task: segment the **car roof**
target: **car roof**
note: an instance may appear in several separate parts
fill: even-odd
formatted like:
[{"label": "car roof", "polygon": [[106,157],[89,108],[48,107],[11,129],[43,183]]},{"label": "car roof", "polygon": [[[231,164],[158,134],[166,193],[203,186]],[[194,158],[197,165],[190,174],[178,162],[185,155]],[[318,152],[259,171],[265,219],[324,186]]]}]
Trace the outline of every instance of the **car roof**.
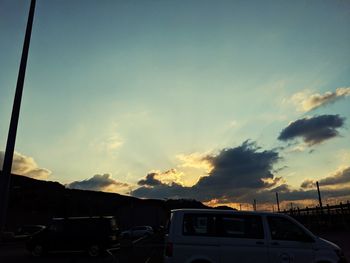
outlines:
[{"label": "car roof", "polygon": [[245,211],[231,210],[211,209],[192,209],[187,208],[183,209],[175,209],[170,211],[173,213],[192,213],[219,214],[231,214],[250,215],[273,215],[284,216],[284,214],[279,213],[275,213],[259,211]]},{"label": "car roof", "polygon": [[54,220],[76,220],[93,219],[114,219],[114,216],[92,216],[90,217],[72,217],[56,218],[51,218]]}]

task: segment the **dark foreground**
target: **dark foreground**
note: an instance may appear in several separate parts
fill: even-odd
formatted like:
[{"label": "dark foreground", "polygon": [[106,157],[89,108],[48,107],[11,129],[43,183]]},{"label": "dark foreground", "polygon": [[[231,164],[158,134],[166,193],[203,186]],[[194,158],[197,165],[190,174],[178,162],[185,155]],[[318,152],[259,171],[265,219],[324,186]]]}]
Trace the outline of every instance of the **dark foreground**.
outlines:
[{"label": "dark foreground", "polygon": [[154,263],[162,262],[163,252],[163,239],[160,235],[155,235],[150,237],[138,239],[133,241],[122,242],[118,247],[105,252],[102,256],[95,258],[91,258],[84,254],[79,252],[71,253],[51,253],[39,258],[32,257],[28,251],[27,251],[23,242],[16,242],[5,244],[1,244],[0,249],[0,263],[7,263],[29,262],[42,263],[46,262],[59,263],[81,263],[85,262],[90,263],[94,262],[117,263],[131,262],[140,263]]},{"label": "dark foreground", "polygon": [[[33,258],[25,248],[25,244],[20,242],[16,243],[1,244],[0,249],[0,263],[32,262],[39,263],[45,262],[60,263],[100,262],[121,263],[129,262],[136,263],[162,263],[164,244],[163,238],[159,235],[155,235],[150,237],[131,241],[122,242],[120,246],[107,252],[102,256],[98,258],[91,258],[81,253],[70,253],[50,254],[40,258]],[[350,231],[345,232],[327,232],[320,234],[320,236],[341,246],[349,262],[350,258]]]}]

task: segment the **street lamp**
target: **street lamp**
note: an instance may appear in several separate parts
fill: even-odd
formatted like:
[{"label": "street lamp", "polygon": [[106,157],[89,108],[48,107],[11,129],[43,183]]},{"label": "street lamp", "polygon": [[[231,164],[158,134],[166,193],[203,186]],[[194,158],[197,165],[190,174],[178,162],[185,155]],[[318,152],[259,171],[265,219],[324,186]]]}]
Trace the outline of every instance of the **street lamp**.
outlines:
[{"label": "street lamp", "polygon": [[35,8],[36,0],[31,0],[25,36],[19,70],[12,112],[7,141],[4,159],[3,163],[2,174],[0,174],[0,240],[4,230],[6,222],[7,209],[8,205],[8,198],[10,182],[12,164],[14,152],[17,130],[18,123],[24,82],[30,41]]}]

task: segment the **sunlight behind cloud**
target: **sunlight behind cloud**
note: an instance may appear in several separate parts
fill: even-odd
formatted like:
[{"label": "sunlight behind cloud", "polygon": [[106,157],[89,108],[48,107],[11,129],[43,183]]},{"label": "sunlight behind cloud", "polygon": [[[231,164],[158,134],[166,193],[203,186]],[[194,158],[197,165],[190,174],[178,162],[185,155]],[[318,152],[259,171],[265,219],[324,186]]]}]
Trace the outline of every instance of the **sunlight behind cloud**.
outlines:
[{"label": "sunlight behind cloud", "polygon": [[158,171],[160,170],[154,170],[150,172],[155,174],[155,179],[159,180],[161,183],[169,185],[175,182],[176,183],[182,185],[183,185],[183,181],[182,178],[184,177],[184,173],[179,171],[175,169],[171,169],[164,172]]},{"label": "sunlight behind cloud", "polygon": [[176,158],[181,161],[180,167],[187,167],[191,168],[202,169],[206,171],[208,173],[213,169],[213,165],[211,163],[206,157],[207,157],[209,153],[208,152],[204,153],[194,152],[195,153],[187,154],[180,154],[176,155]]}]

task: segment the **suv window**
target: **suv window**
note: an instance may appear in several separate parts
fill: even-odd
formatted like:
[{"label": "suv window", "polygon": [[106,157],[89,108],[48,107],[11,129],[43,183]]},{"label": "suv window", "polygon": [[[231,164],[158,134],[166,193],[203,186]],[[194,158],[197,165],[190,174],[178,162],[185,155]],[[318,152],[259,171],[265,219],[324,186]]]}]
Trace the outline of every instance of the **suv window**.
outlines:
[{"label": "suv window", "polygon": [[273,216],[275,217],[269,216],[268,218],[268,222],[272,240],[276,240],[297,241],[310,240],[311,237],[304,232],[305,231],[293,222],[285,218],[281,217]]},{"label": "suv window", "polygon": [[186,235],[201,235],[205,236],[209,235],[213,235],[214,233],[213,228],[214,230],[214,216],[197,214],[186,214],[184,215],[183,228],[183,234]]},{"label": "suv window", "polygon": [[264,233],[261,216],[243,215],[223,215],[217,218],[217,226],[219,235],[225,237],[243,238],[260,239],[264,239]]}]

